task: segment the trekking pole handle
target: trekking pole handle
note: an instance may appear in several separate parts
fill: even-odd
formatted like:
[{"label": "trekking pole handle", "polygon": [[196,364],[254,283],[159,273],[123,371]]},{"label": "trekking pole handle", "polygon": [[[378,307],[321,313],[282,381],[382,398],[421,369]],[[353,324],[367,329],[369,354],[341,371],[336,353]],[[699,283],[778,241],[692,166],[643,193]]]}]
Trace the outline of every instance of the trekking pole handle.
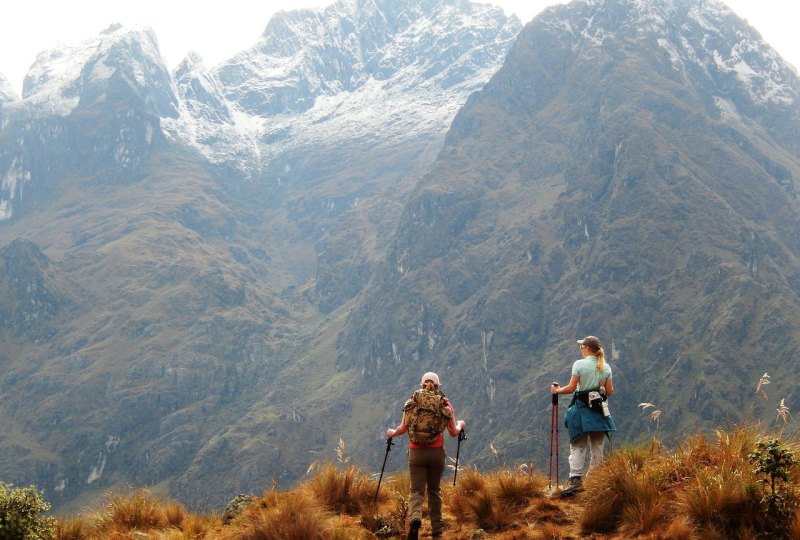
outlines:
[{"label": "trekking pole handle", "polygon": [[[553,393],[552,396],[552,403],[553,405],[557,405],[558,403],[558,395],[557,393]],[[557,387],[560,385],[556,382],[553,382],[552,385],[553,387]]]},{"label": "trekking pole handle", "polygon": [[387,454],[390,450],[391,452],[391,447],[394,443],[393,442],[393,437],[388,437],[387,439],[386,448]]},{"label": "trekking pole handle", "polygon": [[464,429],[461,429],[458,435],[458,440],[459,442],[467,439],[466,433]]}]

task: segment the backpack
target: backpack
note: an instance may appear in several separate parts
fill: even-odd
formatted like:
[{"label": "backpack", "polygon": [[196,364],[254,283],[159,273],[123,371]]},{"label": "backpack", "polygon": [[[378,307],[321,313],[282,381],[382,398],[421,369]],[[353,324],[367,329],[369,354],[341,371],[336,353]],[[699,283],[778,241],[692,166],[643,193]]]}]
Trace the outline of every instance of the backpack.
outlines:
[{"label": "backpack", "polygon": [[410,439],[414,444],[425,445],[432,443],[446,428],[452,416],[445,393],[439,391],[431,392],[423,390],[417,390],[406,402],[403,409]]}]

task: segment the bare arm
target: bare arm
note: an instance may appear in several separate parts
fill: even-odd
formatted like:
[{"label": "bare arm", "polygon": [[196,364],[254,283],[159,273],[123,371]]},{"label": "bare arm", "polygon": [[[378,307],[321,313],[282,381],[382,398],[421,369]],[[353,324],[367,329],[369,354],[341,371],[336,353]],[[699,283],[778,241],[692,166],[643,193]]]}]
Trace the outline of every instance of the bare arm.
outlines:
[{"label": "bare arm", "polygon": [[572,375],[569,382],[567,386],[563,387],[556,385],[551,386],[551,394],[566,394],[574,392],[577,387],[579,381],[579,377],[575,375]]},{"label": "bare arm", "polygon": [[394,429],[389,428],[386,432],[387,437],[392,437],[402,435],[408,432],[408,428],[405,422],[405,413],[404,415],[401,424]]},{"label": "bare arm", "polygon": [[461,430],[465,428],[465,421],[462,420],[456,421],[453,407],[448,403],[448,407],[450,407],[451,413],[451,417],[447,427],[449,433],[451,437],[456,437]]},{"label": "bare arm", "polygon": [[607,379],[604,384],[604,387],[606,391],[606,395],[609,397],[613,394],[614,390],[613,387],[613,383],[611,379]]}]

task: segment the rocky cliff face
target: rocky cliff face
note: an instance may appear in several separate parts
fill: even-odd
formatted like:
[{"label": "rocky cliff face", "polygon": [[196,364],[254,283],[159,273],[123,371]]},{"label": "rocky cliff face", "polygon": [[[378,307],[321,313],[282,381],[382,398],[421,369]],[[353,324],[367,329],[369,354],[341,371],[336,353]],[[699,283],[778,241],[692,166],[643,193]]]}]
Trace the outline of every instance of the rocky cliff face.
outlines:
[{"label": "rocky cliff face", "polygon": [[4,291],[2,308],[0,306],[0,323],[3,327],[10,328],[16,335],[32,337],[38,340],[54,331],[49,324],[58,314],[70,309],[75,303],[74,294],[65,283],[59,272],[55,272],[50,261],[34,244],[21,240],[17,240],[0,250],[0,290]]}]

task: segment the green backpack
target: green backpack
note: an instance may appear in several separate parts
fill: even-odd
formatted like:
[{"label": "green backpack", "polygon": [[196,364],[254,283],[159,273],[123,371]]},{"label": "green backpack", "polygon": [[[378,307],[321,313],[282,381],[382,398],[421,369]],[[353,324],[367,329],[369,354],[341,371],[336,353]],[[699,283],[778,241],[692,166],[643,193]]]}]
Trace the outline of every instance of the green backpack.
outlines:
[{"label": "green backpack", "polygon": [[437,390],[433,392],[418,390],[406,402],[403,408],[405,422],[408,429],[409,437],[412,442],[419,445],[427,445],[434,441],[446,428],[452,416],[445,393]]}]

